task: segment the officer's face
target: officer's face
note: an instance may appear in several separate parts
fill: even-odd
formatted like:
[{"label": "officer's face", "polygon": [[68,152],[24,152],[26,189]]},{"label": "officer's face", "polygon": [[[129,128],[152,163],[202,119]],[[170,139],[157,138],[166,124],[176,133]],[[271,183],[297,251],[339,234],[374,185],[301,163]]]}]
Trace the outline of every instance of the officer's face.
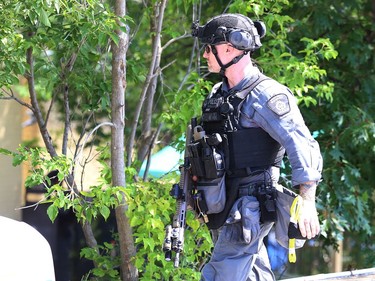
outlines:
[{"label": "officer's face", "polygon": [[223,44],[213,45],[215,46],[210,45],[206,45],[204,51],[203,56],[207,61],[208,66],[208,70],[213,73],[219,73],[221,68],[214,54],[213,53],[213,48],[215,48],[216,49],[218,58],[220,59],[223,65],[227,64],[229,62],[233,59],[233,49],[234,49],[230,44],[226,43],[221,43]]},{"label": "officer's face", "polygon": [[204,50],[203,57],[204,58],[207,60],[208,70],[211,72],[215,73],[219,73],[220,71],[220,66],[216,59],[215,55],[213,53],[213,48],[215,48],[217,52],[219,58],[221,59],[222,55],[221,54],[224,44],[220,44],[218,45],[213,46],[211,45],[206,45]]},{"label": "officer's face", "polygon": [[214,72],[212,65],[216,60],[212,52],[212,46],[208,45],[206,45],[204,49],[203,58],[205,58],[207,61],[208,69],[210,72]]}]

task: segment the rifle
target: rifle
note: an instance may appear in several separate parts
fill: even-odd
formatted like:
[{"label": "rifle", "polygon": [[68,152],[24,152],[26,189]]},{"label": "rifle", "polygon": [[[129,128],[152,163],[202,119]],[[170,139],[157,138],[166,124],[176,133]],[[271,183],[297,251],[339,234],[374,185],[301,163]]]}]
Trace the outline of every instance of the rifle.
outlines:
[{"label": "rifle", "polygon": [[163,245],[163,250],[165,253],[165,259],[170,262],[172,258],[172,252],[175,252],[174,263],[174,267],[179,267],[180,253],[184,252],[183,251],[184,245],[184,233],[186,225],[186,219],[187,205],[191,206],[191,190],[192,182],[190,174],[190,167],[188,151],[187,146],[191,142],[192,134],[192,125],[188,125],[186,136],[186,142],[184,158],[184,164],[179,167],[180,173],[180,179],[179,184],[173,184],[170,194],[172,197],[176,199],[176,212],[173,217],[172,225],[167,225],[166,230],[165,237]]}]

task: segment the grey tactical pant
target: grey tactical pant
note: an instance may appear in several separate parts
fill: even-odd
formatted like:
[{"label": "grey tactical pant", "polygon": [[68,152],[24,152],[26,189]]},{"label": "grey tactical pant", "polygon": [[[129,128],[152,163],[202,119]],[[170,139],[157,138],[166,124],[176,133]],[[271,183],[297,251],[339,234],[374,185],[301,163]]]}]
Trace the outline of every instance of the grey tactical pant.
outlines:
[{"label": "grey tactical pant", "polygon": [[[213,238],[215,245],[210,261],[203,267],[201,281],[271,281],[276,279],[272,271],[266,248],[263,242],[263,238],[268,235],[274,223],[261,224],[259,204],[255,197],[249,196],[245,196],[236,200],[230,212],[226,222],[219,230],[212,230]],[[284,247],[288,247],[286,233],[289,220],[290,196],[278,195],[278,223],[276,224],[277,236],[286,240],[281,243]],[[256,182],[266,178],[272,181],[276,187],[279,179],[280,172],[279,168],[274,167],[270,167],[266,174],[262,173],[241,179],[240,184]],[[281,220],[286,223],[280,224]]]},{"label": "grey tactical pant", "polygon": [[[276,279],[272,271],[267,252],[262,239],[268,234],[272,227],[273,223],[260,224],[259,220],[260,216],[259,203],[254,196],[245,196],[238,199],[234,204],[225,225],[217,230],[212,230],[213,238],[215,245],[210,261],[203,267],[201,281],[271,281]],[[217,241],[215,242],[217,236]]]},{"label": "grey tactical pant", "polygon": [[[238,199],[234,204],[224,225],[219,230],[212,230],[213,238],[215,245],[210,261],[203,267],[201,281],[271,281],[276,279],[272,271],[267,252],[263,242],[263,238],[268,235],[274,223],[268,223],[264,224],[260,223],[260,216],[259,203],[254,196],[245,196]],[[277,184],[279,177],[279,169],[275,167],[271,167],[268,172],[278,192],[276,201],[277,217],[277,222],[275,225],[275,233],[276,239],[281,246],[288,249],[288,237],[287,233],[290,216],[290,208],[295,196],[291,196],[292,192]],[[240,184],[252,182],[256,182],[264,178],[264,173],[241,180]],[[304,245],[305,241],[296,239],[296,249],[300,248]]]}]

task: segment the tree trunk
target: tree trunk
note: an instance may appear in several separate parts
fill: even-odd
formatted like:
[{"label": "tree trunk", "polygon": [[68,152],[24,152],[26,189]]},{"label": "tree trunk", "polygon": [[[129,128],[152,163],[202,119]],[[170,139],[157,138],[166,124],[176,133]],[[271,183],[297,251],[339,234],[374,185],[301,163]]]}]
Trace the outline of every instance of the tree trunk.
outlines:
[{"label": "tree trunk", "polygon": [[[126,77],[126,56],[129,40],[128,34],[119,29],[116,32],[119,38],[118,44],[112,42],[112,89],[111,110],[113,127],[111,133],[112,142],[111,145],[111,156],[112,182],[113,186],[126,186],[125,177],[124,142],[125,114],[125,99]],[[133,281],[138,279],[138,273],[136,268],[130,261],[135,254],[135,247],[132,235],[132,230],[128,219],[125,213],[127,208],[124,194],[123,193],[122,201],[115,211],[119,237],[121,261],[121,279]],[[115,0],[115,12],[118,17],[124,17],[126,13],[126,0]],[[119,20],[118,25],[124,25]]]}]

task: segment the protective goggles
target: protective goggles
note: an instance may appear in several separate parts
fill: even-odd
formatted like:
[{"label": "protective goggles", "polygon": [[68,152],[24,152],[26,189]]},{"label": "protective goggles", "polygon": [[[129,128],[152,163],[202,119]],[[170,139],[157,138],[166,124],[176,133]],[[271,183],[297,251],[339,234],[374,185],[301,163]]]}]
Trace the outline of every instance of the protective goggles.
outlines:
[{"label": "protective goggles", "polygon": [[221,43],[212,45],[210,44],[206,44],[203,46],[204,52],[207,52],[205,53],[210,54],[211,51],[213,51],[214,55],[216,51],[217,53],[215,46],[227,44],[230,46],[234,46],[233,45],[228,43],[229,42],[223,42]]}]

